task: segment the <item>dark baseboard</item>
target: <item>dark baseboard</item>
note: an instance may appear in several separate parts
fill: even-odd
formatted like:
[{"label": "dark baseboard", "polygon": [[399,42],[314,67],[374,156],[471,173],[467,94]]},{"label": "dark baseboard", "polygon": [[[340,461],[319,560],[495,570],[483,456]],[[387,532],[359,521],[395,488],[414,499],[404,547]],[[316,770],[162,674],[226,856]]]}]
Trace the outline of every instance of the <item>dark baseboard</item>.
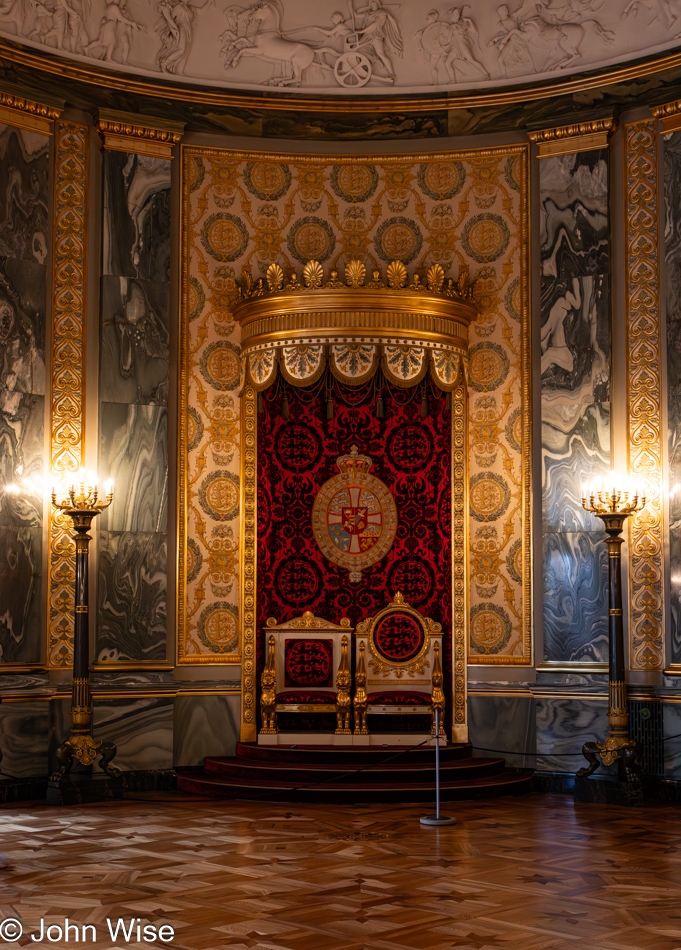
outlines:
[{"label": "dark baseboard", "polygon": [[[133,793],[176,790],[177,786],[177,772],[173,769],[122,771],[120,781],[124,798],[126,792]],[[0,781],[0,805],[47,799],[48,785],[58,784],[49,782],[48,777],[32,777],[30,778],[7,778]],[[88,781],[97,782],[106,776],[91,776],[81,773],[74,773],[73,784],[84,789],[83,783]],[[63,804],[72,803],[70,799],[78,800],[78,794],[75,789],[66,788],[65,793],[70,801],[64,801]],[[107,793],[91,800],[100,800],[117,796]],[[54,802],[55,793],[53,789],[51,796]]]}]

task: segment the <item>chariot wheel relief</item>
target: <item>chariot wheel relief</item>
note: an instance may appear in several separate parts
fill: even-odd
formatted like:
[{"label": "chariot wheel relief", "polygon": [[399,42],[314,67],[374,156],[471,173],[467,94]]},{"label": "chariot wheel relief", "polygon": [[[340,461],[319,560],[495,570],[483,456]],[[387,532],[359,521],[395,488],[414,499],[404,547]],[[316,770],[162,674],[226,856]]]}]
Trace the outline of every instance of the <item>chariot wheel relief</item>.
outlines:
[{"label": "chariot wheel relief", "polygon": [[357,446],[352,446],[350,454],[339,457],[337,461],[339,473],[323,484],[314,502],[312,512],[312,528],[317,545],[328,559],[349,571],[350,581],[356,583],[361,580],[361,571],[382,559],[392,546],[397,528],[397,512],[392,494],[384,483],[369,473],[372,463],[370,457],[358,455]]}]

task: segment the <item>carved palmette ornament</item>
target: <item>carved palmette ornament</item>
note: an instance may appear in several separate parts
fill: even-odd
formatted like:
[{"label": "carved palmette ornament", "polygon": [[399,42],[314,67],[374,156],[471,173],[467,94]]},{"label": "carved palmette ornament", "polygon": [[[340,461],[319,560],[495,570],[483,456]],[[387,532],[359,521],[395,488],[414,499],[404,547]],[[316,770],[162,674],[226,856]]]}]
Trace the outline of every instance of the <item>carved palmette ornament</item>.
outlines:
[{"label": "carved palmette ornament", "polygon": [[406,344],[386,345],[383,352],[382,367],[384,374],[389,381],[402,388],[410,388],[422,380],[427,370],[427,350],[423,347]]},{"label": "carved palmette ornament", "polygon": [[294,386],[308,386],[317,381],[325,370],[325,356],[323,344],[309,344],[305,343],[282,347],[280,353],[280,364],[282,375]]}]

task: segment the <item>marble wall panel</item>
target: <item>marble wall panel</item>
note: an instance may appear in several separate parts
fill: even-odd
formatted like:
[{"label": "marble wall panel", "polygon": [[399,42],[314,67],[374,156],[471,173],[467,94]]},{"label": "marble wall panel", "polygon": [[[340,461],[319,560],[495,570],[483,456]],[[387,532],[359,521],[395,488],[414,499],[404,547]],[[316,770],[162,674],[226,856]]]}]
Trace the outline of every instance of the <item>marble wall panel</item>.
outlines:
[{"label": "marble wall panel", "polygon": [[104,166],[103,267],[103,274],[127,277],[135,277],[163,283],[168,283],[170,271],[170,160],[116,151],[106,151]]},{"label": "marble wall panel", "polygon": [[664,751],[664,773],[667,778],[681,779],[681,704],[675,703],[663,703],[663,725]]},{"label": "marble wall panel", "polygon": [[165,532],[167,523],[168,487],[167,437],[167,412],[166,407],[104,403],[101,408],[100,467],[103,477],[114,479],[114,500],[99,520],[101,530],[153,533]]},{"label": "marble wall panel", "polygon": [[50,735],[50,703],[43,701],[28,701],[19,703],[8,703],[0,705],[0,748],[2,752],[2,761],[0,767],[3,778],[8,777],[22,778],[48,776],[48,746]]},{"label": "marble wall panel", "polygon": [[579,662],[592,662],[608,660],[608,555],[603,533],[583,532],[547,532],[543,539],[543,578],[544,590],[543,621],[546,659]]},{"label": "marble wall panel", "polygon": [[38,663],[41,659],[41,621],[42,573],[42,527],[4,526],[0,527],[0,663]]},{"label": "marble wall panel", "polygon": [[[164,769],[171,768],[173,763],[173,698],[143,698],[137,699],[119,698],[107,700],[96,700],[94,705],[93,724],[94,733],[98,739],[113,741],[118,746],[114,764],[123,770]],[[92,771],[102,771],[96,763]]]},{"label": "marble wall panel", "polygon": [[502,753],[507,765],[513,768],[534,768],[536,745],[536,717],[534,696],[479,696],[469,690],[468,699],[468,714],[469,740],[473,746],[473,755],[489,757],[495,752]]},{"label": "marble wall panel", "polygon": [[174,767],[196,767],[203,766],[205,756],[231,756],[235,754],[240,728],[240,694],[217,696],[177,696],[174,701]]},{"label": "marble wall panel", "polygon": [[100,531],[98,567],[98,616],[96,654],[98,663],[125,660],[159,661],[166,659],[167,551],[165,533],[152,534]]},{"label": "marble wall panel", "polygon": [[100,396],[103,402],[167,405],[169,344],[168,329],[168,284],[110,276],[101,279],[101,363]]},{"label": "marble wall panel", "polygon": [[[544,771],[573,772],[587,764],[581,753],[582,746],[586,741],[602,740],[607,737],[608,730],[607,711],[607,699],[595,700],[564,698],[536,698],[537,760],[536,769]],[[617,774],[617,765],[607,766],[600,765],[598,774]]]},{"label": "marble wall panel", "polygon": [[31,131],[0,124],[0,256],[45,264],[48,254],[49,201],[48,196],[49,168],[49,136]]},{"label": "marble wall panel", "polygon": [[543,158],[540,163],[540,239],[543,276],[566,280],[579,276],[608,273],[609,266],[608,207],[608,176],[607,149]]},{"label": "marble wall panel", "polygon": [[45,395],[46,297],[46,267],[33,261],[0,257],[0,389]]},{"label": "marble wall panel", "polygon": [[665,284],[666,310],[668,444],[669,486],[671,494],[669,505],[669,538],[671,583],[670,588],[670,620],[671,662],[681,663],[681,489],[675,487],[681,485],[681,131],[664,136],[664,190],[665,212],[664,245],[666,280]]},{"label": "marble wall panel", "polygon": [[546,659],[580,661],[605,659],[607,651],[607,561],[600,522],[581,508],[581,484],[606,475],[610,469],[610,331],[607,150],[599,150],[544,159],[540,163],[541,247],[541,393],[542,517],[544,567],[544,647]]},{"label": "marble wall panel", "polygon": [[44,472],[44,428],[45,400],[43,396],[25,394],[17,391],[0,390],[0,485],[14,484],[22,487],[22,494],[0,494],[0,524],[8,524],[26,526],[43,524],[43,497],[27,487],[22,483],[33,476],[42,477]]}]

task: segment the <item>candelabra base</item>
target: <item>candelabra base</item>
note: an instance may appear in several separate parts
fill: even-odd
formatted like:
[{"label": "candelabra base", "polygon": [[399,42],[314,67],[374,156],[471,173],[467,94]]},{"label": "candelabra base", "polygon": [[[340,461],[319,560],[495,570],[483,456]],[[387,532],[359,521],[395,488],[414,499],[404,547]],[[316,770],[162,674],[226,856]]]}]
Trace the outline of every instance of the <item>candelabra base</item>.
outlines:
[{"label": "candelabra base", "polygon": [[586,742],[583,747],[583,755],[590,764],[577,771],[576,775],[581,778],[587,778],[597,769],[601,761],[605,765],[611,765],[617,760],[621,781],[640,783],[640,777],[637,767],[637,759],[640,751],[636,742],[625,736],[611,736],[603,742]]},{"label": "candelabra base", "polygon": [[123,798],[124,782],[122,776],[97,775],[95,776],[78,774],[56,781],[51,778],[47,785],[46,804],[53,806],[67,806],[89,804],[110,800],[118,800]]},{"label": "candelabra base", "polygon": [[112,778],[120,777],[120,770],[110,765],[117,752],[116,744],[107,740],[96,741],[88,734],[73,734],[57,749],[56,756],[60,766],[50,777],[50,782],[59,782],[67,776],[76,760],[86,766],[92,765],[96,758],[100,759],[99,764],[106,775]]},{"label": "candelabra base", "polygon": [[578,774],[575,779],[574,802],[590,802],[623,806],[638,806],[644,801],[643,788],[640,779],[633,781],[620,781],[613,776],[601,776],[590,778],[582,777]]}]

